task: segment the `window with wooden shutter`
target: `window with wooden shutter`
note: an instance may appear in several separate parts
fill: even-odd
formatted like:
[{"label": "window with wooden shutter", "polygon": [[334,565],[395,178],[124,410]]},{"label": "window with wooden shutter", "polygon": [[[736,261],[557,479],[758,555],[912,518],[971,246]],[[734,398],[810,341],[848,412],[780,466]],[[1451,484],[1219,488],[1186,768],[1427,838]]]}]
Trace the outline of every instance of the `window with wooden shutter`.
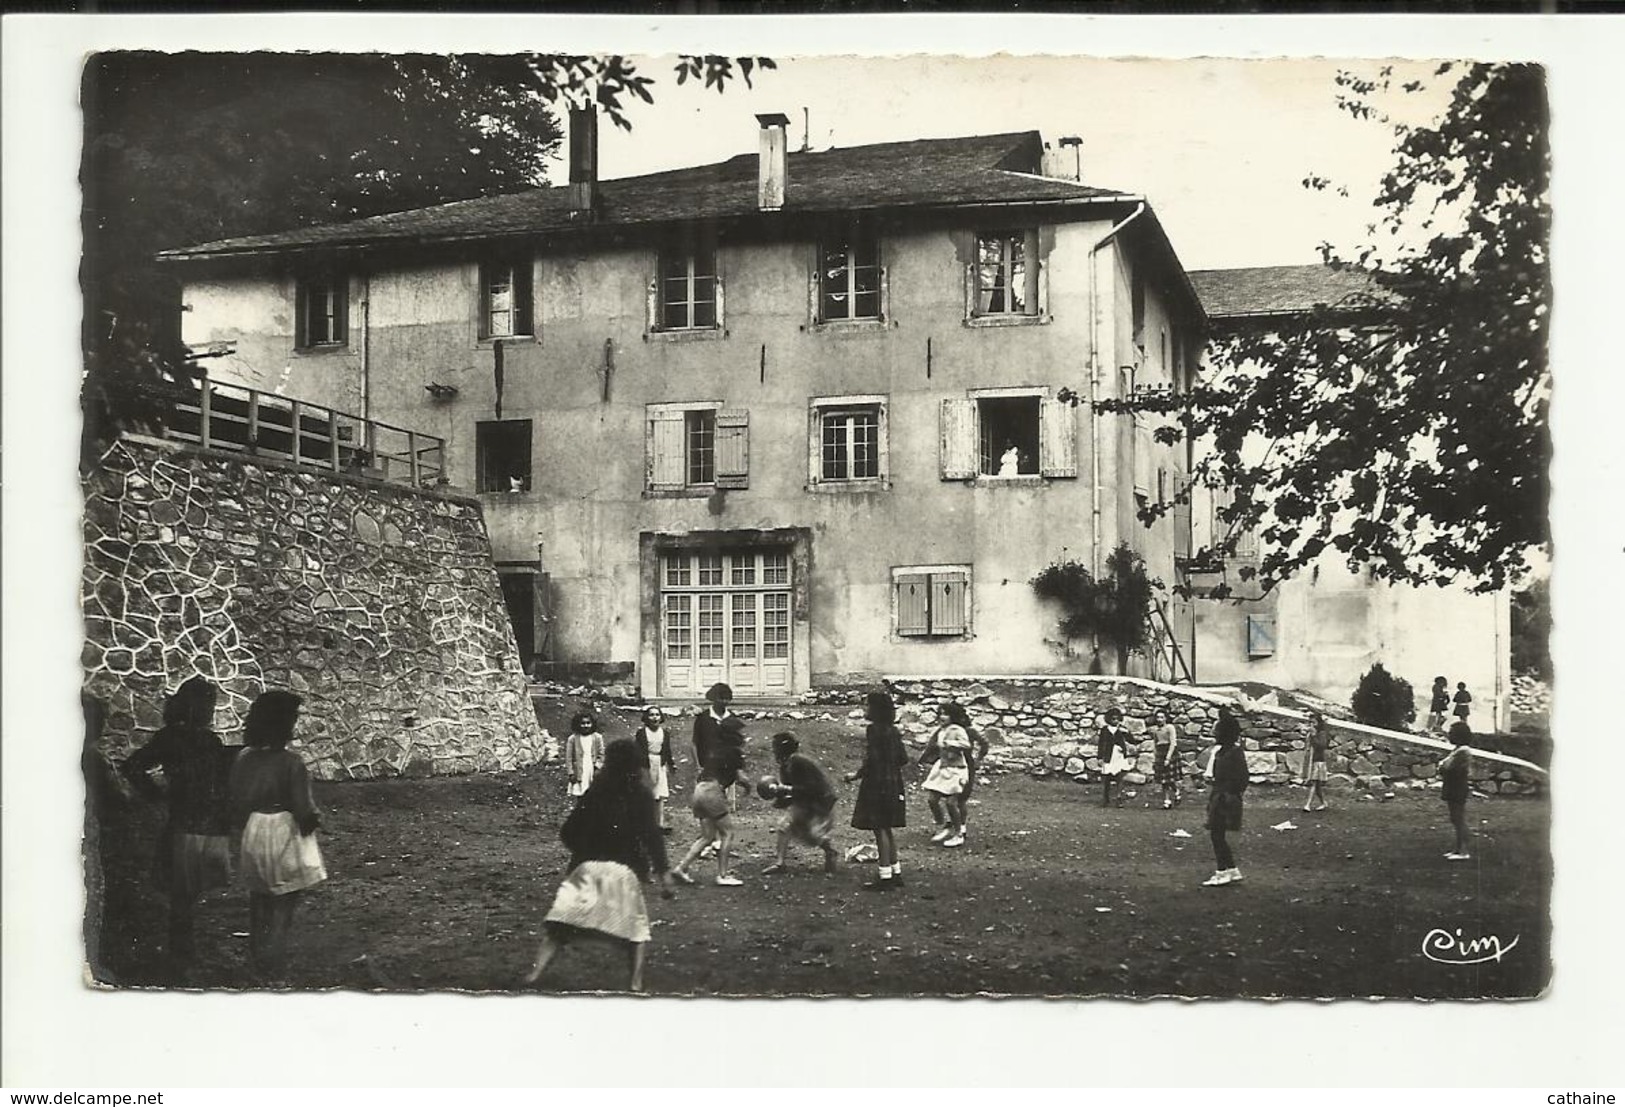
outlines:
[{"label": "window with wooden shutter", "polygon": [[972,399],[951,398],[942,400],[940,420],[941,442],[941,474],[943,480],[965,480],[974,478],[978,471],[978,404]]},{"label": "window with wooden shutter", "polygon": [[686,412],[679,409],[655,409],[650,412],[648,423],[647,454],[648,464],[648,488],[652,490],[677,490],[685,487],[687,474],[686,453]]},{"label": "window with wooden shutter", "polygon": [[943,573],[931,575],[930,625],[932,634],[945,635],[963,635],[967,628],[966,608],[967,588],[966,575],[962,573]]},{"label": "window with wooden shutter", "polygon": [[1275,654],[1276,630],[1276,622],[1274,614],[1247,614],[1246,619],[1246,638],[1247,654],[1249,658],[1267,657]]},{"label": "window with wooden shutter", "polygon": [[1136,416],[1134,421],[1133,440],[1133,489],[1136,495],[1149,499],[1153,485],[1153,472],[1154,468],[1152,432],[1141,416]]},{"label": "window with wooden shutter", "polygon": [[296,345],[301,348],[328,346],[344,346],[347,342],[347,278],[336,273],[301,278],[296,284]]},{"label": "window with wooden shutter", "polygon": [[1040,474],[1049,478],[1076,478],[1078,474],[1076,439],[1076,413],[1072,405],[1061,400],[1046,398],[1042,400],[1040,415]]},{"label": "window with wooden shutter", "polygon": [[743,489],[748,487],[749,451],[749,413],[745,411],[718,411],[715,418],[715,487],[726,489]]},{"label": "window with wooden shutter", "polygon": [[950,566],[923,566],[894,569],[892,573],[895,633],[900,636],[919,637],[966,637],[970,632],[970,567]]},{"label": "window with wooden shutter", "polygon": [[480,267],[481,310],[479,332],[480,339],[526,336],[533,334],[531,264],[529,259],[504,259],[482,263]]},{"label": "window with wooden shutter", "polygon": [[930,576],[925,574],[902,575],[895,578],[896,608],[896,630],[899,635],[917,636],[930,634],[929,608]]}]

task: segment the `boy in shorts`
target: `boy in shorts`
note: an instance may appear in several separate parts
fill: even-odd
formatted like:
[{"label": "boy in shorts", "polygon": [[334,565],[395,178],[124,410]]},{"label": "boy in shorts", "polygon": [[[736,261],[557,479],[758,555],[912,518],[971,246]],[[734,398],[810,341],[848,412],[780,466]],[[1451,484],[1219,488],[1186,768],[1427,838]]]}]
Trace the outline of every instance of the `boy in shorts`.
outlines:
[{"label": "boy in shorts", "polygon": [[836,793],[830,780],[814,761],[799,753],[799,740],[790,732],[781,732],[772,737],[772,747],[778,766],[778,782],[776,786],[764,779],[765,798],[771,798],[784,813],[777,830],[778,859],[764,870],[764,874],[782,873],[787,870],[788,850],[792,839],[820,848],[824,852],[825,873],[836,873],[838,854],[831,841]]}]

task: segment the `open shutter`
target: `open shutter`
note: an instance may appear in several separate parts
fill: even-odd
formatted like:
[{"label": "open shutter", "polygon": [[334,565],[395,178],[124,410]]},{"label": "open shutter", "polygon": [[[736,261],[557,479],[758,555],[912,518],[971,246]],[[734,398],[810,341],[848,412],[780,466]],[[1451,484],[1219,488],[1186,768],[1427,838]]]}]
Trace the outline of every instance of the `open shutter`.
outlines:
[{"label": "open shutter", "polygon": [[1139,496],[1149,498],[1153,482],[1153,439],[1150,429],[1139,416],[1134,421],[1133,442],[1134,462],[1133,466],[1134,492]]},{"label": "open shutter", "polygon": [[716,487],[723,489],[743,489],[749,486],[749,411],[719,411],[716,416],[715,431],[716,466],[715,475]]},{"label": "open shutter", "polygon": [[[1169,516],[1174,526],[1173,537],[1174,554],[1176,558],[1189,558],[1193,551],[1191,501],[1187,493],[1188,477],[1176,468],[1170,473],[1171,487],[1170,492],[1174,502]],[[1179,498],[1183,493],[1187,497],[1181,502]]]},{"label": "open shutter", "polygon": [[941,474],[943,480],[964,480],[974,478],[978,472],[977,403],[969,399],[951,398],[942,400],[940,421],[941,439]]},{"label": "open shutter", "polygon": [[931,596],[930,613],[931,633],[941,635],[957,635],[965,633],[967,625],[967,577],[963,572],[935,573],[931,579]]},{"label": "open shutter", "polygon": [[1274,614],[1248,614],[1246,618],[1247,652],[1249,658],[1268,657],[1275,653],[1276,623]]},{"label": "open shutter", "polygon": [[894,581],[897,631],[899,635],[919,636],[929,634],[928,610],[930,578],[923,574],[909,574],[897,577]]},{"label": "open shutter", "polygon": [[680,410],[658,410],[650,413],[647,452],[648,487],[652,490],[672,490],[684,488],[686,479],[685,450],[685,413]]},{"label": "open shutter", "polygon": [[1076,451],[1076,413],[1071,405],[1061,400],[1045,398],[1041,401],[1040,422],[1040,471],[1042,476],[1050,478],[1076,478],[1078,474]]}]

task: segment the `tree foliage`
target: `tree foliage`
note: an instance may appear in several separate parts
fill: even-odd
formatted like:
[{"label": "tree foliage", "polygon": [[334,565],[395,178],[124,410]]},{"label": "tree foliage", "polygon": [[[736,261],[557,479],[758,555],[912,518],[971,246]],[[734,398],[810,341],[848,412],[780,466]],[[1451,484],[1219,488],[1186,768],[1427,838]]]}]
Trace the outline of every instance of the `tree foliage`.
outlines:
[{"label": "tree foliage", "polygon": [[[532,54],[497,55],[253,54],[124,52],[93,55],[84,72],[85,137],[82,163],[87,441],[95,442],[115,421],[139,414],[139,397],[154,383],[186,376],[179,336],[179,288],[172,274],[153,261],[159,250],[220,238],[267,233],[539,186],[562,134],[555,109],[593,104],[621,128],[631,128],[630,104],[653,102],[655,82],[627,58]],[[683,56],[673,69],[677,83],[696,79],[717,90],[774,64],[769,59]]]},{"label": "tree foliage", "polygon": [[1155,591],[1162,583],[1148,577],[1143,559],[1126,544],[1119,544],[1106,559],[1107,575],[1097,580],[1086,565],[1070,560],[1050,564],[1031,580],[1036,595],[1057,602],[1064,612],[1057,626],[1068,640],[1094,636],[1117,648],[1121,663],[1129,652],[1143,652],[1150,634],[1149,620]]},{"label": "tree foliage", "polygon": [[1547,681],[1551,680],[1553,672],[1550,650],[1550,637],[1552,624],[1549,580],[1541,579],[1514,593],[1511,598],[1511,664],[1514,672],[1531,674]]},{"label": "tree foliage", "polygon": [[[1322,245],[1326,262],[1368,277],[1370,292],[1296,318],[1215,336],[1212,371],[1192,393],[1104,406],[1167,413],[1177,425],[1162,432],[1165,442],[1188,436],[1199,443],[1196,480],[1233,490],[1233,503],[1220,514],[1230,530],[1211,553],[1231,553],[1241,532],[1255,529],[1261,540],[1257,578],[1267,588],[1331,551],[1385,579],[1418,585],[1468,580],[1484,591],[1520,578],[1529,548],[1547,544],[1549,366],[1547,344],[1550,302],[1547,107],[1543,70],[1531,64],[1444,64],[1433,76],[1454,82],[1447,108],[1430,126],[1395,124],[1381,106],[1420,90],[1420,82],[1397,83],[1388,67],[1369,80],[1345,71],[1338,76],[1340,106],[1354,116],[1394,127],[1395,163],[1383,178],[1375,205],[1382,215],[1352,256]],[[1168,510],[1153,505],[1141,515],[1148,521]],[[1330,182],[1311,176],[1304,185],[1324,189]]]},{"label": "tree foliage", "polygon": [[1377,663],[1363,675],[1351,699],[1351,706],[1357,720],[1363,724],[1394,730],[1405,730],[1416,718],[1414,692],[1408,681],[1390,674],[1381,663]]}]

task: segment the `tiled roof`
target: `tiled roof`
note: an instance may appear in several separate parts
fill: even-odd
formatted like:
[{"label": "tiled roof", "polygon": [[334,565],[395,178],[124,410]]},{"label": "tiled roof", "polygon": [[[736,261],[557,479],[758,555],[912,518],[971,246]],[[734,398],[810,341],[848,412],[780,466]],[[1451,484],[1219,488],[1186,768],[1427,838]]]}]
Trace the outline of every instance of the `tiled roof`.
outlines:
[{"label": "tiled roof", "polygon": [[1388,294],[1363,270],[1316,265],[1308,265],[1190,271],[1189,276],[1209,319],[1217,321],[1229,318],[1306,312],[1318,305],[1357,307],[1374,299],[1385,299]]},{"label": "tiled roof", "polygon": [[[907,141],[787,155],[785,212],[818,212],[1020,201],[1133,198],[1121,192],[1038,176],[1042,142],[1036,130],[987,136]],[[568,187],[548,187],[278,233],[221,240],[164,252],[164,258],[198,258],[253,252],[390,243],[470,240],[560,230],[580,225],[571,217]],[[753,152],[710,165],[600,182],[597,225],[629,226],[686,220],[726,219],[757,212],[758,157]]]}]

